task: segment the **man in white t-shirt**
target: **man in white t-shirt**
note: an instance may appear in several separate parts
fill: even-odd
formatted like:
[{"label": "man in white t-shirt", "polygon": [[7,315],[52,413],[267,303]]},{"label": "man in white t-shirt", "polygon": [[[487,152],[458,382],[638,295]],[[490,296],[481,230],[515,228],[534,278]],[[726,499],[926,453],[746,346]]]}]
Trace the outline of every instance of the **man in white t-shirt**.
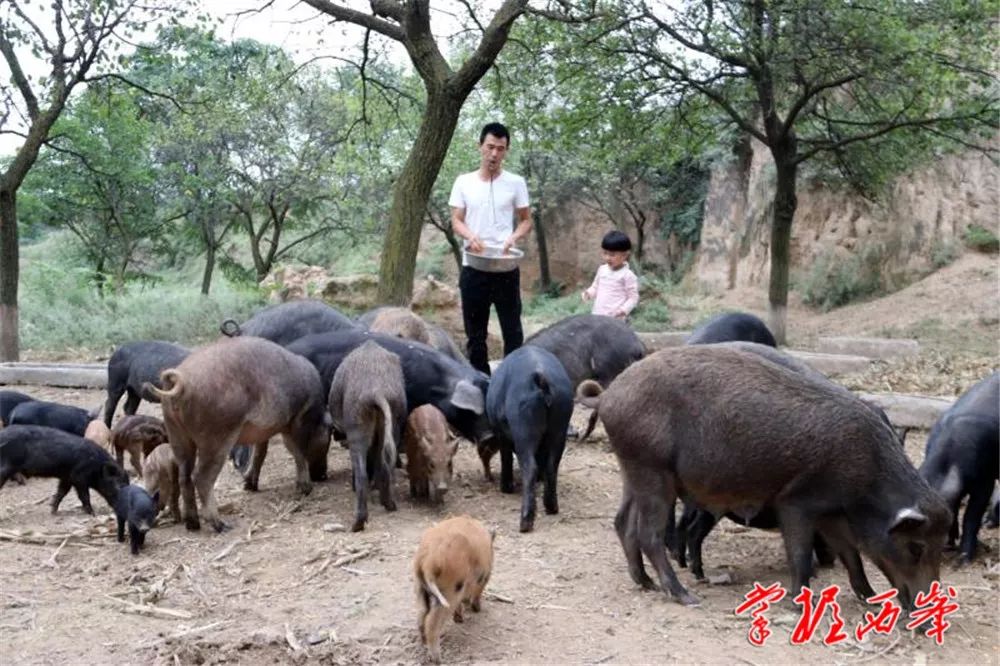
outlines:
[{"label": "man in white t-shirt", "polygon": [[[532,225],[527,186],[522,177],[501,169],[510,145],[510,136],[506,127],[499,123],[489,123],[482,129],[479,142],[480,166],[478,170],[458,176],[453,186],[449,201],[453,231],[463,239],[466,252],[481,253],[486,245],[502,246],[505,252],[528,234]],[[500,323],[505,355],[520,347],[523,341],[519,269],[498,273],[480,271],[469,266],[463,254],[463,266],[459,282],[469,361],[476,368],[488,374],[487,330],[491,305],[495,306]]]}]

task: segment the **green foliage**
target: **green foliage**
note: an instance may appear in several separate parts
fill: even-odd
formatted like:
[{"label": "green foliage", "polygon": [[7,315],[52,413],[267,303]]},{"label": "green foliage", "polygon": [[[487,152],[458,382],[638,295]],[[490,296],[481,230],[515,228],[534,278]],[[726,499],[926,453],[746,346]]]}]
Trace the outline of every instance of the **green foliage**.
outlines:
[{"label": "green foliage", "polygon": [[428,246],[422,255],[418,257],[415,273],[417,279],[430,275],[440,278],[444,273],[446,262],[452,262],[452,255],[450,245],[445,241],[435,243]]},{"label": "green foliage", "polygon": [[1000,249],[1000,240],[994,232],[976,224],[972,224],[967,227],[962,236],[963,240],[968,247],[981,252],[992,253],[997,253]]},{"label": "green foliage", "polygon": [[217,337],[218,324],[227,317],[245,318],[264,303],[259,290],[241,288],[222,280],[211,297],[199,296],[190,283],[178,282],[172,277],[148,288],[132,283],[114,294],[101,298],[90,286],[90,270],[74,265],[68,250],[57,235],[41,244],[24,248],[25,267],[22,271],[20,302],[21,338],[23,347],[36,350],[90,349],[105,352],[124,341],[143,339],[166,339],[189,345],[206,342]]},{"label": "green foliage", "polygon": [[882,280],[879,272],[882,256],[882,250],[875,246],[867,246],[859,253],[854,254],[844,260],[838,260],[832,251],[827,251],[815,260],[805,275],[798,281],[797,288],[806,304],[826,310],[841,306],[859,298],[877,293],[882,288]]},{"label": "green foliage", "polygon": [[708,192],[710,180],[710,169],[689,157],[678,161],[661,175],[662,189],[660,196],[664,203],[659,226],[660,233],[665,239],[674,234],[684,246],[691,248],[697,245],[700,239],[705,202]]},{"label": "green foliage", "polygon": [[573,291],[566,295],[553,297],[547,294],[535,294],[524,303],[523,310],[523,315],[525,319],[547,324],[572,315],[589,313],[592,307],[590,303],[583,302],[578,291]]},{"label": "green foliage", "polygon": [[657,332],[669,329],[672,318],[667,303],[658,298],[650,300],[642,300],[632,313],[630,318],[630,322],[635,330]]},{"label": "green foliage", "polygon": [[931,262],[932,266],[936,269],[942,268],[954,262],[960,255],[961,251],[957,244],[948,240],[935,239],[930,248]]}]

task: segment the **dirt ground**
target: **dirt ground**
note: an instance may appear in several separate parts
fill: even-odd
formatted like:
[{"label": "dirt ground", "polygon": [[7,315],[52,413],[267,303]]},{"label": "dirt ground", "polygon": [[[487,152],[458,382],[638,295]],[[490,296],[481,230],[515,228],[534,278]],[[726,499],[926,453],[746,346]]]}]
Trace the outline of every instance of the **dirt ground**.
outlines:
[{"label": "dirt ground", "polygon": [[[944,567],[943,579],[958,590],[959,610],[941,648],[925,637],[898,630],[892,636],[826,648],[818,636],[806,647],[790,646],[789,635],[798,615],[780,606],[769,611],[775,633],[763,649],[748,645],[749,618],[733,614],[754,581],[789,583],[780,536],[723,522],[706,542],[706,573],[730,573],[732,585],[698,585],[685,569],[679,576],[703,602],[696,608],[681,607],[660,593],[640,591],[631,581],[611,523],[621,491],[616,463],[601,431],[592,442],[569,444],[560,473],[560,516],[547,516],[540,510],[534,534],[518,534],[519,495],[504,495],[485,481],[472,445],[463,445],[456,458],[456,483],[440,510],[412,503],[403,472],[397,479],[400,509],[392,515],[373,505],[368,530],[359,534],[332,530],[350,524],[353,508],[346,451],[331,450],[331,478],[302,499],[294,488],[293,462],[281,446],[272,446],[257,494],[247,493],[230,466],[219,476],[219,496],[232,531],[190,533],[180,524],[163,524],[148,534],[146,550],[136,558],[114,539],[114,514],[95,496],[96,517],[85,516],[71,492],[55,517],[45,503],[55,489],[52,480],[31,479],[25,487],[7,484],[0,496],[0,648],[3,664],[138,663],[183,664],[316,662],[339,664],[421,662],[423,653],[417,640],[411,562],[421,531],[445,515],[468,513],[496,528],[496,564],[483,612],[445,630],[443,659],[460,663],[761,663],[786,662],[993,663],[997,662],[997,532],[981,531],[990,548],[969,568]],[[820,570],[817,585],[840,584],[843,616],[849,630],[860,621],[863,609],[847,592],[846,572],[839,567]],[[83,406],[98,404],[101,392],[24,387],[30,393]],[[133,615],[134,604],[153,605],[176,617]],[[925,439],[920,433],[908,439],[908,454],[918,464]],[[888,587],[878,571],[867,565],[876,591]],[[42,543],[10,542],[16,534]],[[574,421],[581,427],[586,414],[579,410]],[[145,403],[141,412],[157,413]]]},{"label": "dirt ground", "polygon": [[[396,476],[399,511],[389,514],[373,502],[368,530],[357,535],[340,530],[351,522],[353,507],[347,452],[331,449],[331,478],[303,499],[294,488],[293,462],[280,445],[271,446],[258,493],[247,493],[230,465],[219,475],[218,496],[232,531],[191,533],[179,524],[161,524],[148,535],[146,549],[136,558],[114,540],[114,515],[99,497],[93,497],[97,517],[85,516],[72,492],[54,517],[45,503],[55,489],[55,481],[38,479],[0,490],[0,663],[9,664],[421,663],[425,657],[417,638],[411,560],[422,530],[449,514],[470,513],[497,530],[495,567],[482,613],[467,613],[464,625],[448,624],[443,642],[443,660],[452,663],[828,663],[1000,663],[997,530],[980,531],[985,546],[975,564],[958,569],[949,558],[941,577],[957,589],[960,606],[940,648],[929,638],[897,628],[893,634],[823,647],[826,620],[808,646],[791,646],[789,637],[799,614],[779,605],[768,612],[774,634],[762,649],[747,642],[750,618],[733,614],[754,581],[790,583],[780,536],[723,521],[704,544],[707,574],[729,573],[730,585],[697,584],[686,569],[679,577],[703,602],[696,608],[683,607],[658,592],[641,592],[630,580],[612,525],[621,490],[616,462],[600,429],[590,443],[569,442],[560,473],[560,515],[546,516],[540,505],[534,534],[517,533],[520,495],[505,495],[485,481],[473,446],[464,443],[456,458],[456,481],[442,508],[412,503],[403,470]],[[913,373],[933,370],[941,382],[956,382],[954,367],[971,368],[955,390],[967,388],[976,369],[996,366],[997,314],[996,260],[973,255],[893,297],[820,315],[793,305],[790,320],[803,341],[816,334],[910,334],[952,358],[973,357],[955,366],[913,363]],[[851,633],[866,610],[852,598],[843,567],[820,570],[814,589],[837,583],[847,632]],[[103,392],[30,387],[22,389],[40,397],[91,408],[104,401]],[[970,348],[948,331],[960,331],[992,340],[992,353]],[[915,465],[921,461],[926,432],[909,434],[906,451]],[[747,309],[762,311],[761,295],[728,294],[725,301],[745,299]],[[874,565],[865,562],[876,591],[889,587]],[[862,377],[854,383],[885,391],[880,377]],[[158,408],[144,403],[140,413],[158,414]],[[582,427],[586,410],[578,410],[573,421]],[[135,614],[154,606],[156,616]],[[882,375],[901,371],[890,363]]]}]

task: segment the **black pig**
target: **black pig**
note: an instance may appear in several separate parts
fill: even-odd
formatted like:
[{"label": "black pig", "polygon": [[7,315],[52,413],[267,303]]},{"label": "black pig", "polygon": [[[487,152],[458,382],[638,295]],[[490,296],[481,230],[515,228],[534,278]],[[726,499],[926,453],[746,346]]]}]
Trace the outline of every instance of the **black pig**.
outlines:
[{"label": "black pig", "polygon": [[[539,476],[545,480],[543,503],[548,514],[558,514],[557,485],[558,469],[565,446],[566,434],[573,408],[573,389],[570,379],[562,365],[554,355],[539,347],[524,346],[505,357],[492,377],[487,396],[487,413],[495,434],[501,456],[501,492],[513,493],[513,455],[517,457],[522,476],[522,501],[520,532],[528,532],[533,529],[535,516],[535,482]],[[489,451],[483,449],[490,444],[480,443],[480,452],[487,475],[489,471]]]},{"label": "black pig", "polygon": [[924,461],[920,469],[922,476],[945,498],[955,516],[949,539],[953,544],[958,535],[958,511],[962,498],[969,497],[962,522],[960,551],[962,562],[969,562],[975,557],[978,530],[989,505],[998,475],[1000,440],[1000,372],[995,372],[969,389],[939,419],[933,427],[927,441]]},{"label": "black pig", "polygon": [[159,491],[150,496],[142,487],[135,485],[127,485],[119,488],[115,509],[117,521],[117,536],[119,543],[124,542],[125,538],[125,527],[127,522],[128,528],[131,553],[136,556],[144,545],[146,532],[151,528],[158,512]]},{"label": "black pig", "polygon": [[51,502],[52,514],[57,511],[60,503],[71,488],[75,490],[86,513],[93,514],[89,493],[91,488],[98,492],[113,509],[116,505],[119,488],[128,484],[127,474],[111,457],[106,450],[84,438],[52,428],[41,426],[12,425],[0,432],[0,488],[17,472],[27,477],[53,477],[59,479],[58,489]]}]

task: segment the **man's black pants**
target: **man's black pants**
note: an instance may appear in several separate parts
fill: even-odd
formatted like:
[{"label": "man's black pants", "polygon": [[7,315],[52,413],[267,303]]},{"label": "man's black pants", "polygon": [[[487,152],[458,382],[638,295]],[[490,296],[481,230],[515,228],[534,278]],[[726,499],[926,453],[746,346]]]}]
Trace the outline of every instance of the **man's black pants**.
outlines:
[{"label": "man's black pants", "polygon": [[518,348],[523,344],[523,333],[521,321],[520,273],[518,268],[508,272],[496,273],[482,271],[466,266],[461,271],[459,283],[464,325],[467,338],[467,353],[471,365],[477,369],[489,374],[487,339],[487,330],[491,306],[495,306],[501,328],[505,356]]}]

